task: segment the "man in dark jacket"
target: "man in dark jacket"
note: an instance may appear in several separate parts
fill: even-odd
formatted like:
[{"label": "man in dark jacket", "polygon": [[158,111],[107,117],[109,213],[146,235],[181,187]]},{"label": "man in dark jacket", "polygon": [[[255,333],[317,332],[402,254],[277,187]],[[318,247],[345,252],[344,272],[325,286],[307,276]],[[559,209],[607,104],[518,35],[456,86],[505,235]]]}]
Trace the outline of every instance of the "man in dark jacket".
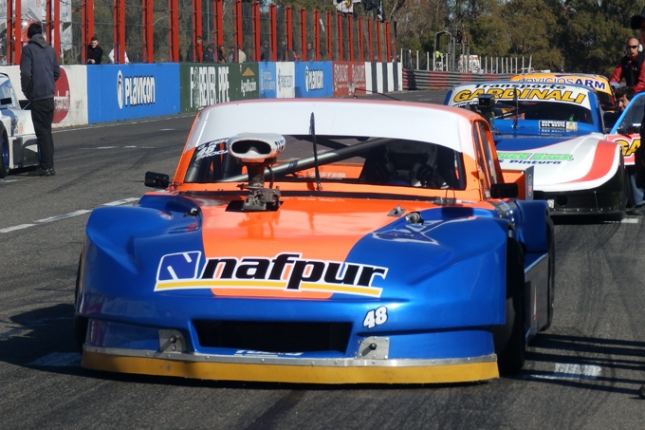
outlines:
[{"label": "man in dark jacket", "polygon": [[36,173],[41,176],[53,176],[55,173],[53,160],[54,152],[54,145],[51,127],[53,121],[54,109],[55,81],[60,77],[60,68],[55,51],[46,41],[42,34],[42,27],[40,23],[32,23],[28,28],[27,34],[30,40],[27,45],[23,47],[20,64],[21,88],[30,103],[31,115],[37,139],[40,156],[40,164]]},{"label": "man in dark jacket", "polygon": [[103,51],[99,44],[97,37],[93,36],[87,50],[87,64],[101,64],[102,59]]}]

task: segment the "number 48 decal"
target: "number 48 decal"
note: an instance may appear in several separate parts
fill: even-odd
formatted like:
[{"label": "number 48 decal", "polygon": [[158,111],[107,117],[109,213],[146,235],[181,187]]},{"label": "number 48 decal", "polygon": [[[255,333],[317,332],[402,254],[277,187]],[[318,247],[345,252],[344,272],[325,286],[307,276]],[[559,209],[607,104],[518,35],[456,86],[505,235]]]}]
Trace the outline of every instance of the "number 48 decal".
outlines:
[{"label": "number 48 decal", "polygon": [[387,308],[383,306],[373,310],[368,311],[365,317],[363,322],[363,326],[369,329],[373,328],[376,326],[384,324],[388,319]]}]

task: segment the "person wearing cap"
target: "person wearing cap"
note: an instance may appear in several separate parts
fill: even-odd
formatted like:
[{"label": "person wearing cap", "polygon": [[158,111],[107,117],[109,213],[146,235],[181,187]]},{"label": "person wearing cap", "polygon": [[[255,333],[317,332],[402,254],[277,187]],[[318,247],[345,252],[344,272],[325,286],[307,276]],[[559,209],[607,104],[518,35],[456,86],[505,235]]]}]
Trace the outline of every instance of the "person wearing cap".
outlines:
[{"label": "person wearing cap", "polygon": [[626,86],[633,89],[636,94],[645,90],[645,67],[642,67],[645,62],[645,52],[641,52],[640,44],[638,38],[631,38],[627,40],[625,48],[627,54],[621,58],[610,80],[612,87],[618,86],[623,78]]}]

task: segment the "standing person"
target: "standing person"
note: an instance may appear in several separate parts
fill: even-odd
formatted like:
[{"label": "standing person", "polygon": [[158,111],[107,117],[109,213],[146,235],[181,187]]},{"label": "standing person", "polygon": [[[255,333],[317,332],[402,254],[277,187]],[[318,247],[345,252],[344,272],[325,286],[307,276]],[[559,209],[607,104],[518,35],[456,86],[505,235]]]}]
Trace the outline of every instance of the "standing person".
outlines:
[{"label": "standing person", "polygon": [[186,56],[187,62],[196,62],[201,63],[202,61],[203,52],[199,51],[203,48],[203,40],[201,35],[196,36],[196,44],[194,50],[192,40],[189,46]]},{"label": "standing person", "polygon": [[264,40],[263,45],[261,51],[260,61],[270,61],[270,53],[269,42]]},{"label": "standing person", "polygon": [[215,53],[213,47],[210,43],[209,45],[207,45],[204,53],[203,54],[203,62],[208,63],[214,62]]},{"label": "standing person", "polygon": [[102,59],[103,51],[99,44],[98,40],[96,36],[92,36],[90,43],[87,50],[87,64],[101,64]]},{"label": "standing person", "polygon": [[280,47],[278,48],[277,53],[277,61],[288,61],[289,51],[286,40],[283,40]]},{"label": "standing person", "polygon": [[[638,188],[645,189],[645,145],[641,144],[639,148],[636,149],[635,154],[635,173],[634,171],[635,179],[634,188]],[[630,25],[632,29],[638,29],[640,36],[640,44],[645,43],[645,8],[643,8],[640,15],[631,16]],[[641,142],[645,142],[645,129],[643,128],[645,125],[645,115],[642,121],[640,134]],[[645,212],[645,206],[641,206],[642,212]],[[632,211],[632,214],[637,208],[636,206]],[[635,87],[634,90],[636,92]]]},{"label": "standing person", "polygon": [[247,61],[247,57],[245,53],[240,45],[237,46],[238,52],[238,63],[243,63]]},{"label": "standing person", "polygon": [[306,46],[306,51],[307,61],[316,61],[315,54],[315,52],[312,46],[312,42],[308,42]]},{"label": "standing person", "polygon": [[633,89],[636,94],[645,90],[645,67],[642,67],[645,60],[645,55],[637,38],[629,38],[626,43],[626,55],[621,58],[613,74],[610,79],[610,83],[618,85],[623,78],[625,81],[625,85]]},{"label": "standing person", "polygon": [[[110,63],[115,64],[115,52],[113,48],[108,55],[108,56]],[[129,64],[130,62],[128,57],[127,52],[124,52],[124,64]]]},{"label": "standing person", "polygon": [[54,101],[55,89],[55,81],[60,77],[60,68],[55,51],[46,41],[42,34],[42,27],[40,23],[32,23],[28,28],[27,34],[30,40],[23,48],[20,63],[21,87],[31,106],[31,114],[40,154],[40,164],[37,170],[38,176],[55,176],[54,163],[54,145],[51,127],[53,121],[55,105]]}]

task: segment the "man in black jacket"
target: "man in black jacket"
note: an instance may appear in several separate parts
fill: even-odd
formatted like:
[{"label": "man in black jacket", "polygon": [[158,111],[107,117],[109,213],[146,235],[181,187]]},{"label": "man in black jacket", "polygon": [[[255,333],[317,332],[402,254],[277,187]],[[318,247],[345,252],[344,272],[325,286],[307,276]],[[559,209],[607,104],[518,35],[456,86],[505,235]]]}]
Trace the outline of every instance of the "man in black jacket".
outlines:
[{"label": "man in black jacket", "polygon": [[93,36],[87,50],[87,64],[101,64],[102,59],[103,51],[99,44],[97,37]]},{"label": "man in black jacket", "polygon": [[20,64],[21,88],[30,103],[31,115],[37,139],[40,156],[40,164],[36,173],[41,176],[51,176],[55,175],[53,159],[54,151],[54,145],[51,128],[54,114],[55,81],[60,77],[60,68],[55,50],[47,43],[42,34],[42,27],[40,23],[32,23],[28,28],[27,34],[30,40],[28,44],[23,47]]}]

